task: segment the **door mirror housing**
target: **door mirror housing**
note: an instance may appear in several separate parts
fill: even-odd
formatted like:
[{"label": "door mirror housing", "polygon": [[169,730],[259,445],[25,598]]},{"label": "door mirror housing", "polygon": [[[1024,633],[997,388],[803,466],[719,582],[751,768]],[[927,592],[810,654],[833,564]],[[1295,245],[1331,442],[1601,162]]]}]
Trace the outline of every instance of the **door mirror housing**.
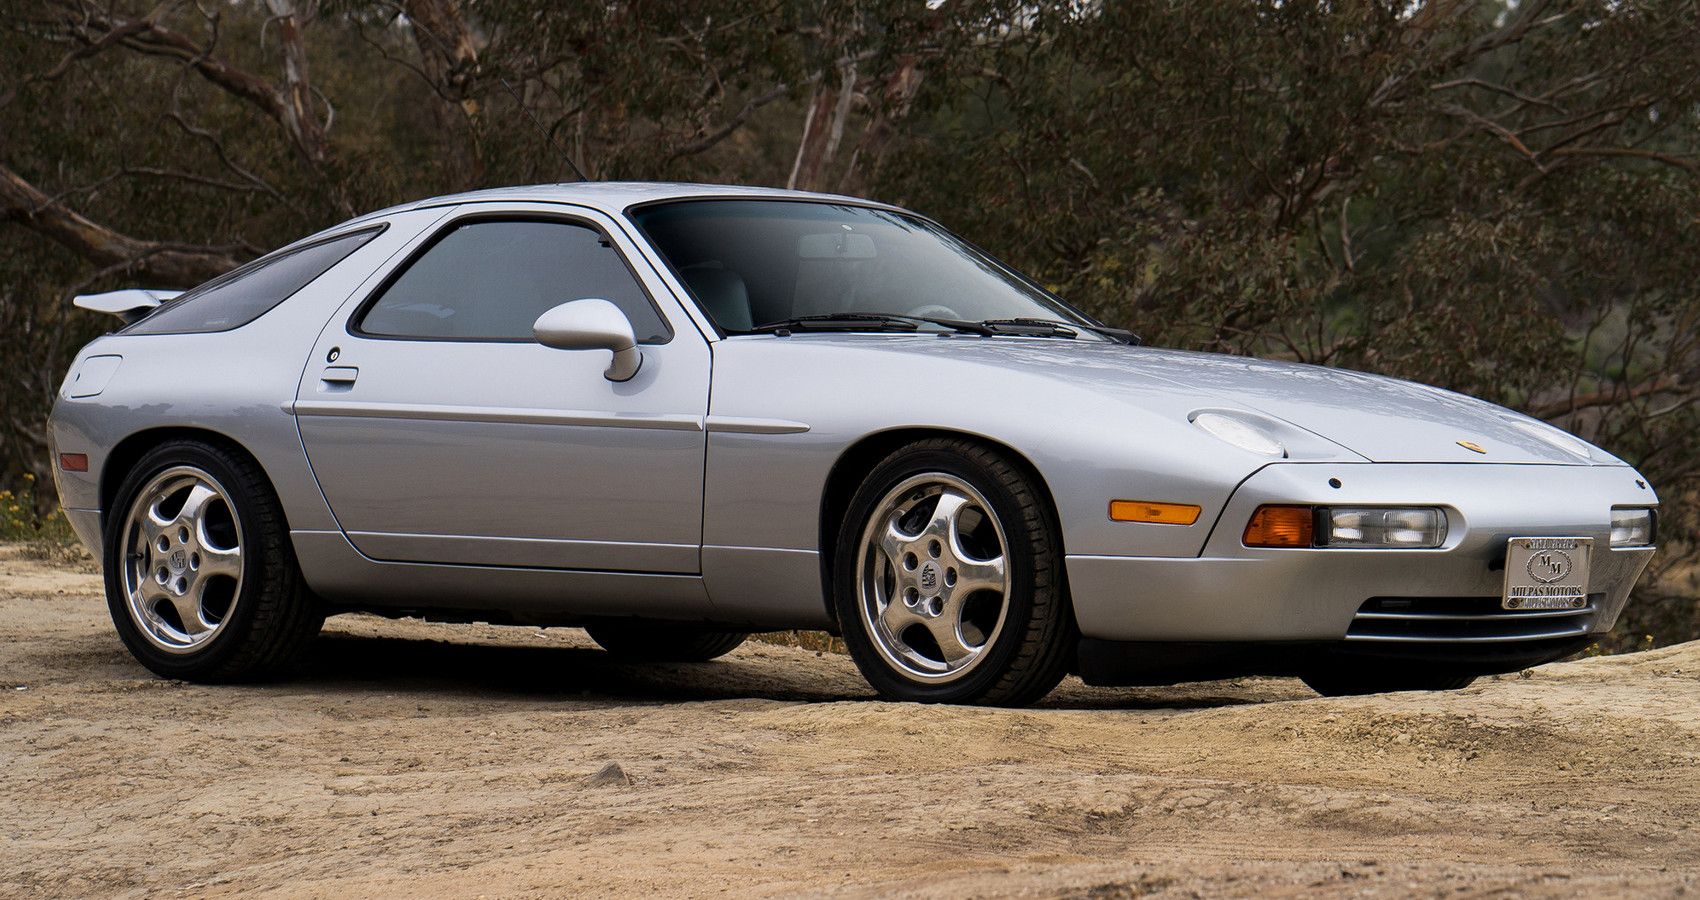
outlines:
[{"label": "door mirror housing", "polygon": [[567,350],[608,350],[613,354],[611,363],[604,376],[610,381],[624,382],[636,375],[642,365],[642,356],[630,321],[616,305],[605,299],[586,298],[561,304],[543,313],[534,323],[533,332],[539,343],[552,348]]}]

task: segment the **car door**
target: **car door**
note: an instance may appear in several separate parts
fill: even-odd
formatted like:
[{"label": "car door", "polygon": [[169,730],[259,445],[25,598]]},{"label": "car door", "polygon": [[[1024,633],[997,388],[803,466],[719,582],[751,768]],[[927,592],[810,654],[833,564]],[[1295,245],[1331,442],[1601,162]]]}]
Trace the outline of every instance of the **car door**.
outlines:
[{"label": "car door", "polygon": [[[693,574],[698,572],[710,355],[707,343],[618,226],[598,212],[553,204],[468,204],[437,224],[394,269],[374,275],[325,328],[307,364],[294,406],[308,460],[340,527],[360,552],[378,560],[610,571]],[[633,324],[644,362],[635,377],[620,383],[605,378],[610,352],[545,348],[530,335],[536,316],[560,303],[594,297],[614,302]]]}]

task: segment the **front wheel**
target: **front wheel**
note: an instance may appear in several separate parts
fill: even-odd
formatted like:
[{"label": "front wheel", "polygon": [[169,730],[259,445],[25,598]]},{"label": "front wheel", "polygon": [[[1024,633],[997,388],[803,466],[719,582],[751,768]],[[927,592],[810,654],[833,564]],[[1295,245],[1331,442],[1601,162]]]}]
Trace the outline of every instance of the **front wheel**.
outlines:
[{"label": "front wheel", "polygon": [[107,515],[103,560],[109,610],[121,639],[137,660],[160,676],[199,681],[228,681],[258,676],[280,670],[320,630],[324,611],[302,582],[279,501],[256,463],[224,447],[198,441],[170,441],[145,454],[123,480]]},{"label": "front wheel", "polygon": [[847,645],[862,674],[884,697],[906,701],[1022,705],[1046,695],[1065,675],[1076,634],[1065,590],[1058,530],[1037,481],[1000,453],[966,439],[936,438],[909,444],[877,465],[853,497],[835,555],[834,602]]}]

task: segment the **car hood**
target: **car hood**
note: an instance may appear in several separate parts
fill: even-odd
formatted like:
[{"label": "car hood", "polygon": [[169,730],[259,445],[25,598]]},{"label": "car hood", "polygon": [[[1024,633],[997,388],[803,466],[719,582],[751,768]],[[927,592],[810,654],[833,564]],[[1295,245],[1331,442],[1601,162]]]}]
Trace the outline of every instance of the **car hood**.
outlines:
[{"label": "car hood", "polygon": [[1463,462],[1580,464],[1615,461],[1601,451],[1540,421],[1475,398],[1417,383],[1355,371],[1223,355],[1154,350],[1139,354],[1131,368],[1147,377],[1160,378],[1236,402],[1322,436],[1376,462]]},{"label": "car hood", "polygon": [[898,352],[946,356],[1053,380],[1137,406],[1148,406],[1152,395],[1185,400],[1198,409],[1243,409],[1285,421],[1377,463],[1439,463],[1622,464],[1607,453],[1538,421],[1490,403],[1429,386],[1354,371],[1228,355],[1136,347],[1094,341],[1042,338],[818,335],[803,340],[866,341]]}]

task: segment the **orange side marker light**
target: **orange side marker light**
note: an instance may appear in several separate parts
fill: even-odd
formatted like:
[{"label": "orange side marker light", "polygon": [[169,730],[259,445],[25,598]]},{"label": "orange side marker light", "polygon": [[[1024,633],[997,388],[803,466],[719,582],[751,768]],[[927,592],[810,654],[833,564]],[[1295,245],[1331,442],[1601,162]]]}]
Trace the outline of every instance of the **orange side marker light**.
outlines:
[{"label": "orange side marker light", "polygon": [[1161,502],[1122,500],[1112,500],[1109,505],[1109,518],[1114,521],[1179,525],[1192,525],[1197,521],[1201,510],[1198,505]]}]

